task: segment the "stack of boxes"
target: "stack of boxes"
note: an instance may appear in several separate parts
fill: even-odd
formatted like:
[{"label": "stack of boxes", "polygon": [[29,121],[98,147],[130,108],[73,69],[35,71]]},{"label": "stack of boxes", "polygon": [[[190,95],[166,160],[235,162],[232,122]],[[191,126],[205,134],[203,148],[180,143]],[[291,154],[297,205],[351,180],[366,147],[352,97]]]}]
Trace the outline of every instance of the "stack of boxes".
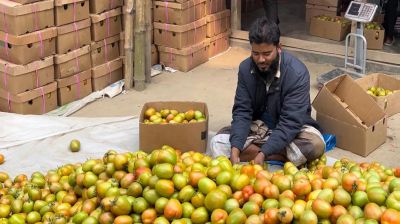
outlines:
[{"label": "stack of boxes", "polygon": [[90,0],[90,15],[92,24],[91,31],[92,44],[91,46],[92,72],[92,82],[93,90],[96,91],[100,90],[117,81],[121,80],[123,77],[123,68],[122,59],[120,56],[120,47],[119,43],[120,39],[120,34],[122,30],[122,20],[123,16],[122,12],[123,0]]},{"label": "stack of boxes", "polygon": [[311,20],[311,18],[322,15],[327,16],[335,17],[340,15],[342,2],[341,0],[307,0],[306,9],[306,23],[309,24]]},{"label": "stack of boxes", "polygon": [[55,53],[57,30],[54,26],[54,0],[46,0],[38,2],[27,0],[10,1],[6,0],[0,0],[0,63],[1,80],[0,85],[0,111],[11,112],[25,114],[41,114],[57,108],[57,84],[54,80],[53,54]]},{"label": "stack of boxes", "polygon": [[159,1],[155,1],[153,6],[154,24],[154,43],[158,46],[160,63],[166,66],[171,67],[180,71],[186,72],[207,61],[208,61],[208,57],[209,41],[206,37],[207,33],[206,0],[192,0],[186,1],[178,0],[175,2]]},{"label": "stack of boxes", "polygon": [[89,0],[55,0],[55,23],[57,27],[58,35],[56,40],[55,75],[58,85],[58,104],[61,106],[76,100],[78,100],[88,95],[92,92],[91,77],[90,71],[91,67],[90,54],[90,45],[91,41],[90,36],[90,29],[91,25],[89,15]]},{"label": "stack of boxes", "polygon": [[230,25],[230,10],[226,9],[225,0],[206,0],[207,24],[207,37],[210,43],[209,52],[209,57],[212,57],[228,49],[229,47]]}]

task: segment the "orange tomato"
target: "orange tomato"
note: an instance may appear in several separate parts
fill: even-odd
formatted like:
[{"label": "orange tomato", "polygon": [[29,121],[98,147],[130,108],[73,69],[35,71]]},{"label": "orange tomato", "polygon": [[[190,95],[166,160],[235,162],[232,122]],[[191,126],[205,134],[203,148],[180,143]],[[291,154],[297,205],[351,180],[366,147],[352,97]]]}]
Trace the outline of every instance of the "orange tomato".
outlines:
[{"label": "orange tomato", "polygon": [[278,215],[278,211],[280,211],[276,208],[269,208],[269,210],[268,208],[264,214],[264,224],[278,224],[279,222]]},{"label": "orange tomato", "polygon": [[381,224],[395,224],[400,223],[400,212],[390,208],[383,212],[383,213],[381,217]]}]

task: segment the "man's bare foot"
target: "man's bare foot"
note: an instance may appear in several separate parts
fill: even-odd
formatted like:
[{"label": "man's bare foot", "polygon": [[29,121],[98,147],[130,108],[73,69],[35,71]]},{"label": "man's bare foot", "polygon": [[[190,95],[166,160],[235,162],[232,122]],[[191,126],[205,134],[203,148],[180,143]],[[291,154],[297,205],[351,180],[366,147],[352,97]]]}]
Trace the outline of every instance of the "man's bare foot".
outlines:
[{"label": "man's bare foot", "polygon": [[231,149],[231,153],[230,160],[232,164],[236,164],[240,162],[240,157],[239,159],[240,154],[240,150],[234,147]]},{"label": "man's bare foot", "polygon": [[240,161],[245,162],[249,162],[253,160],[254,160],[257,155],[261,150],[257,145],[251,144],[244,150],[240,153]]},{"label": "man's bare foot", "polygon": [[264,153],[260,152],[259,152],[254,159],[254,163],[259,165],[263,166],[265,160],[265,156]]}]

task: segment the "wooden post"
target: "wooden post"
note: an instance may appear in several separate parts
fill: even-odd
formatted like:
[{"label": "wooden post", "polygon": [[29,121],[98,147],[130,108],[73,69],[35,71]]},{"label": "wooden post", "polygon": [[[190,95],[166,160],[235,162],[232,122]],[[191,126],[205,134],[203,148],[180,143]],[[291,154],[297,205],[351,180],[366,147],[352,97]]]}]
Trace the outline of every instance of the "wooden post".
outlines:
[{"label": "wooden post", "polygon": [[126,3],[126,14],[124,18],[125,20],[125,42],[124,46],[125,54],[125,89],[129,90],[133,87],[134,71],[134,67],[133,63],[134,59],[133,54],[133,49],[134,44],[133,39],[133,16],[134,0],[127,0]]},{"label": "wooden post", "polygon": [[146,31],[145,40],[145,79],[146,83],[151,83],[151,77],[152,57],[151,53],[152,37],[153,33],[152,26],[152,1],[149,0],[145,0],[146,3],[145,8],[145,27]]},{"label": "wooden post", "polygon": [[231,0],[231,28],[234,30],[241,30],[241,1],[243,0]]},{"label": "wooden post", "polygon": [[136,6],[135,9],[135,49],[134,56],[135,54],[134,67],[134,87],[136,91],[141,91],[145,89],[145,55],[145,30],[145,7],[147,0],[138,0],[134,2]]}]

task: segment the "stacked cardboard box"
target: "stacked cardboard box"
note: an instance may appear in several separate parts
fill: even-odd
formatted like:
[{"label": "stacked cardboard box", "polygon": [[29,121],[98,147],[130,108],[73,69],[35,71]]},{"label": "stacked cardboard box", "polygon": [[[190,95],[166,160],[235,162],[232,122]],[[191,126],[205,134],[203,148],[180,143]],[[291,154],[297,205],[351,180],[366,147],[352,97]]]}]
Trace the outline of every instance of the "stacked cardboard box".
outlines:
[{"label": "stacked cardboard box", "polygon": [[171,67],[180,71],[186,72],[207,61],[208,57],[209,40],[206,39],[207,31],[206,4],[208,0],[195,0],[183,1],[179,0],[175,2],[155,1],[153,10],[154,18],[154,42],[158,47],[160,59],[160,63],[166,66]]},{"label": "stacked cardboard box", "polygon": [[123,0],[90,0],[90,15],[92,24],[91,31],[92,46],[90,54],[92,61],[92,66],[91,73],[93,90],[96,91],[100,90],[117,81],[123,78],[123,70],[122,58],[120,58],[120,34],[122,30],[122,20],[123,16],[122,12]]},{"label": "stacked cardboard box", "polygon": [[56,89],[57,84],[54,80],[53,54],[55,54],[57,30],[54,26],[54,0],[47,0],[36,2],[28,0],[11,1],[5,0],[0,0],[1,15],[0,26],[0,71],[3,75],[2,81],[0,85],[0,111],[12,112],[24,114],[40,114],[45,113],[56,108],[57,104],[57,94]]},{"label": "stacked cardboard box", "polygon": [[316,16],[322,16],[320,15],[329,16],[338,16],[340,15],[342,2],[341,0],[307,0],[306,7],[306,23],[309,24],[312,18]]},{"label": "stacked cardboard box", "polygon": [[82,98],[90,94],[92,91],[90,71],[91,67],[90,54],[90,43],[91,45],[90,30],[91,24],[89,16],[89,0],[55,0],[55,21],[58,33],[56,44],[55,69],[55,75],[58,85],[57,89],[58,95],[58,105],[61,106]]},{"label": "stacked cardboard box", "polygon": [[341,41],[345,39],[348,33],[350,33],[351,29],[351,21],[348,20],[342,17],[317,16],[316,16],[311,19],[310,28],[310,34],[316,36],[328,39],[339,41]]},{"label": "stacked cardboard box", "polygon": [[229,47],[230,23],[230,10],[227,10],[225,4],[225,0],[207,0],[206,8],[206,12],[210,14],[207,15],[207,37],[210,43],[209,52],[209,57],[212,57],[228,49]]}]

